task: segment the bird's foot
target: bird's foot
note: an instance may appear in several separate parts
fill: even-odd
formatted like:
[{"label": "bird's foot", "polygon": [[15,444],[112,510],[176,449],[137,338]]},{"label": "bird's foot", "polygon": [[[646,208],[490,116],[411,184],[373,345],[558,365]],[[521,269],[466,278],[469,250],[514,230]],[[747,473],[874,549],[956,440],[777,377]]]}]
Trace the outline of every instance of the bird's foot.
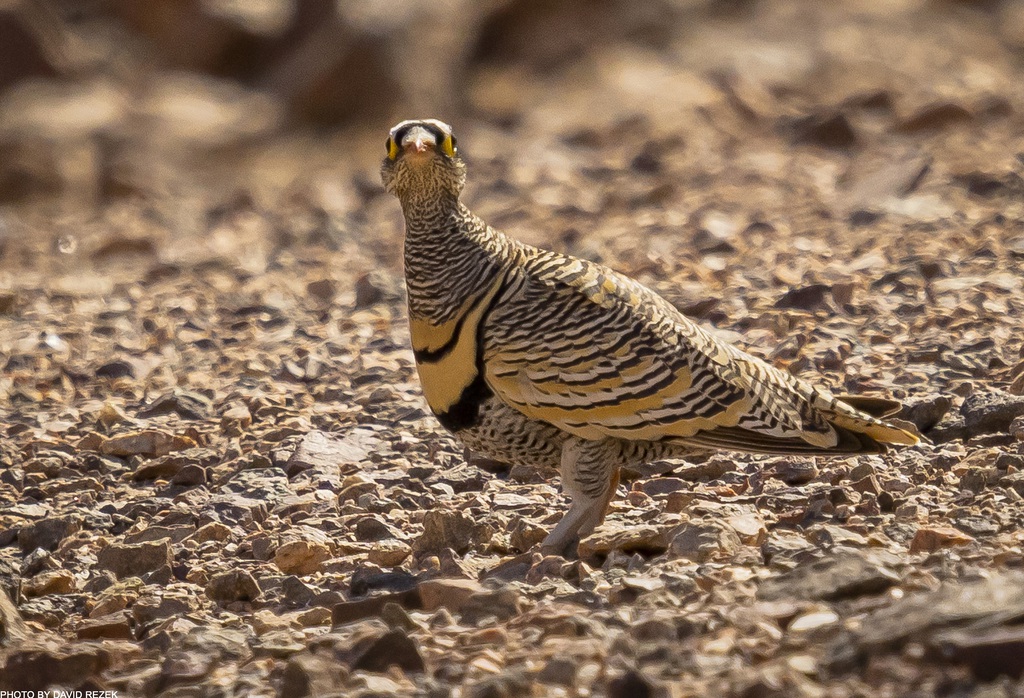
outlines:
[{"label": "bird's foot", "polygon": [[540,550],[542,554],[546,556],[551,555],[559,556],[569,560],[574,560],[578,559],[578,548],[580,541],[579,535],[572,535],[565,539],[555,538],[551,534],[542,542]]}]

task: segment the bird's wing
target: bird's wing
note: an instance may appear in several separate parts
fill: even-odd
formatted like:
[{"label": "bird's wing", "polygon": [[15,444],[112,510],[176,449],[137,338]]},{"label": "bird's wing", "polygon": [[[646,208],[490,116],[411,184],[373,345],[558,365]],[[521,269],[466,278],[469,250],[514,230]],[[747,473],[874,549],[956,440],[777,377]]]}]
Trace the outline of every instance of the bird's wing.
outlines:
[{"label": "bird's wing", "polygon": [[583,438],[615,437],[632,440],[666,440],[718,448],[784,453],[857,452],[882,449],[879,443],[916,443],[916,436],[851,407],[828,393],[739,350],[705,332],[658,295],[629,278],[593,263],[539,250],[509,272],[484,328],[482,352],[486,383],[500,398],[531,418],[542,420]]}]

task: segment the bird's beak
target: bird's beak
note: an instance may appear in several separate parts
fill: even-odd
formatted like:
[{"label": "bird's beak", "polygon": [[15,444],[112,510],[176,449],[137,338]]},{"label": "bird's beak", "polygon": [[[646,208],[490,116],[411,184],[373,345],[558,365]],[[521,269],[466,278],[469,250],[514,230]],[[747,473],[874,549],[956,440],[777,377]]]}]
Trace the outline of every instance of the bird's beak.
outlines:
[{"label": "bird's beak", "polygon": [[412,154],[421,155],[429,152],[435,150],[437,144],[435,136],[426,129],[420,126],[416,126],[409,130],[402,140],[402,146],[403,150],[407,155]]}]

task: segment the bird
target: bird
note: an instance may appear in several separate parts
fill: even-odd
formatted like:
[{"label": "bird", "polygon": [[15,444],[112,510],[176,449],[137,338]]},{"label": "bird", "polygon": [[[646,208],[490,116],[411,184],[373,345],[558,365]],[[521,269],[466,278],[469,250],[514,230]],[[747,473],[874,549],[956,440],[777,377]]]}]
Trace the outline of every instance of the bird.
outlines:
[{"label": "bird", "polygon": [[527,245],[489,226],[461,201],[468,171],[451,127],[438,119],[405,120],[390,129],[380,173],[385,190],[399,199],[405,223],[404,256],[411,344],[425,401],[440,423],[473,453],[490,460],[557,470],[570,507],[541,543],[542,553],[574,558],[580,541],[602,523],[616,491],[621,469],[657,460],[681,459],[711,450],[818,456],[882,453],[888,445],[915,445],[920,439],[913,425],[888,418],[901,408],[900,402],[882,397],[836,395],[749,354],[708,332],[646,286],[601,264]]}]

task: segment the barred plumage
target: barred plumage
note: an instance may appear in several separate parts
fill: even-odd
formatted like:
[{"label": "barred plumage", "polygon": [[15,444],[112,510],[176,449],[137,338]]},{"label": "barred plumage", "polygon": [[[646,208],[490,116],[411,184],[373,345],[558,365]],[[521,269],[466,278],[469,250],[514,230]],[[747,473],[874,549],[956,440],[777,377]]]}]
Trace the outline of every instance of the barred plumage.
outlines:
[{"label": "barred plumage", "polygon": [[572,554],[579,539],[599,524],[615,489],[621,466],[713,448],[782,454],[831,455],[884,451],[884,444],[914,444],[919,440],[911,428],[882,420],[900,406],[891,400],[861,397],[839,398],[718,340],[643,285],[598,264],[527,246],[487,226],[459,201],[466,173],[449,126],[437,120],[404,121],[391,130],[381,174],[386,188],[400,199],[406,220],[405,261],[412,341],[425,398],[438,419],[470,448],[496,460],[561,469],[563,488],[572,498],[570,510],[543,544],[546,550]]}]

